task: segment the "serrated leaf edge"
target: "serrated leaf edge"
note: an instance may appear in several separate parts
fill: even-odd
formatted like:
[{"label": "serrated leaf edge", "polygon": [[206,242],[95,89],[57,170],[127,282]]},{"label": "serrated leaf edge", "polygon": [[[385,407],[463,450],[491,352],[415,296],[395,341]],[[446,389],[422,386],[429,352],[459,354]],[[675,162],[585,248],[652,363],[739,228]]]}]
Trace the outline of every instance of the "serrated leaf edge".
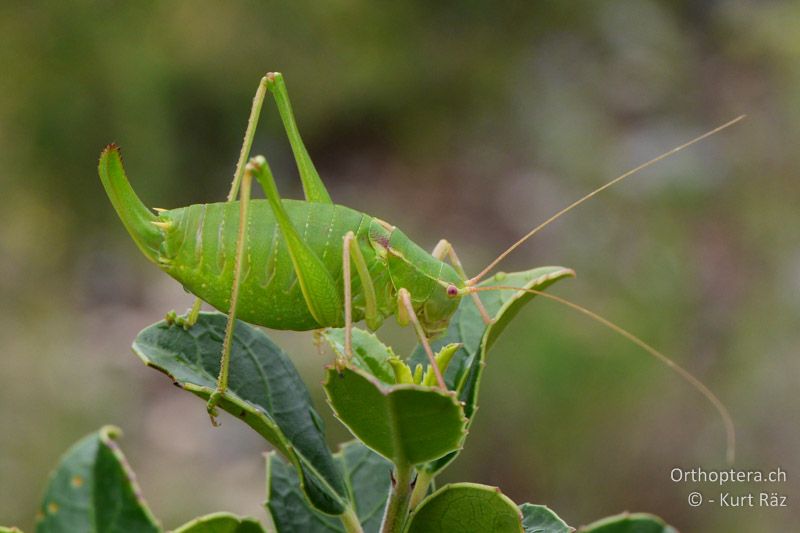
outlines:
[{"label": "serrated leaf edge", "polygon": [[[393,392],[404,390],[412,390],[433,393],[451,400],[461,413],[461,428],[459,441],[454,444],[453,449],[445,453],[442,457],[457,450],[461,449],[468,433],[468,419],[464,414],[463,403],[459,401],[456,391],[443,391],[436,387],[413,384],[398,384],[390,385],[382,382],[370,374],[356,367],[348,367],[344,370],[353,372],[366,380],[372,385],[384,396],[388,398]],[[334,374],[341,374],[333,365],[326,365],[326,375],[322,385],[326,395],[326,401],[332,410],[336,418],[355,436],[355,432],[339,415],[333,405],[327,389],[327,385]],[[363,445],[384,458],[384,455],[359,439]],[[418,463],[422,466],[428,462]],[[387,458],[388,460],[393,461],[393,459]]]}]

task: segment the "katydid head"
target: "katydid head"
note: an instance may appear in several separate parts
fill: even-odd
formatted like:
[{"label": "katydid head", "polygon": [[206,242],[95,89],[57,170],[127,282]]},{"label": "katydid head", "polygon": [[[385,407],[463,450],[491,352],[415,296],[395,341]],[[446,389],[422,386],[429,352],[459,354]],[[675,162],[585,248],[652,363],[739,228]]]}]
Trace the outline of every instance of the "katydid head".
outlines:
[{"label": "katydid head", "polygon": [[429,337],[435,337],[444,333],[460,303],[461,297],[461,290],[464,286],[464,282],[450,265],[444,264],[438,283],[433,288],[422,305],[421,312],[419,317],[421,325]]},{"label": "katydid head", "polygon": [[390,279],[395,291],[406,289],[410,296],[413,308],[421,326],[428,337],[435,337],[445,332],[451,319],[458,307],[465,281],[457,272],[455,268],[424,250],[410,239],[398,228],[373,217],[369,231],[369,239],[374,251],[387,265]]}]

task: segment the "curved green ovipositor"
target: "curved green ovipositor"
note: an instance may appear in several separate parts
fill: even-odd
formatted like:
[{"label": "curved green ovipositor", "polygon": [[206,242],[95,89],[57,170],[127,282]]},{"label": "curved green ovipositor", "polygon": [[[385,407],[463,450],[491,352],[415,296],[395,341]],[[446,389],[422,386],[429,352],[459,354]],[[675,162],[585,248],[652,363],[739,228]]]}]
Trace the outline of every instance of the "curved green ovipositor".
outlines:
[{"label": "curved green ovipositor", "polygon": [[[241,321],[237,321],[231,355],[229,386],[219,405],[225,410],[245,422],[275,447],[298,469],[305,494],[317,509],[334,516],[343,513],[348,506],[348,494],[340,472],[325,441],[323,423],[312,404],[308,391],[288,357],[264,332]],[[215,389],[220,365],[220,355],[227,317],[223,313],[200,313],[197,323],[188,329],[162,321],[142,330],[134,341],[133,350],[148,365],[168,375],[176,385],[207,400]]]},{"label": "curved green ovipositor", "polygon": [[513,501],[501,493],[498,488],[474,483],[456,483],[444,486],[423,500],[411,514],[406,524],[405,533],[524,533],[521,512]]},{"label": "curved green ovipositor", "polygon": [[120,432],[116,427],[106,426],[73,445],[62,458],[57,468],[50,477],[37,519],[36,533],[61,533],[81,531],[135,531],[145,533],[163,531],[143,500],[133,474],[116,442]]},{"label": "curved green ovipositor", "polygon": [[678,533],[676,529],[668,525],[658,517],[647,513],[628,513],[626,512],[603,519],[581,527],[578,533]]},{"label": "curved green ovipositor", "polygon": [[157,221],[157,217],[144,205],[132,188],[125,173],[119,149],[116,145],[112,144],[106,147],[101,154],[99,162],[98,171],[102,183],[111,202],[127,230],[139,248],[150,261],[156,263],[159,249],[163,240],[163,236],[153,222]]},{"label": "curved green ovipositor", "polygon": [[[480,382],[488,351],[508,324],[528,301],[534,298],[536,294],[507,290],[478,292],[488,313],[493,319],[492,324],[486,325],[471,297],[464,297],[451,321],[446,334],[431,344],[434,350],[453,343],[462,344],[451,361],[445,374],[445,381],[450,389],[457,391],[459,399],[463,403],[465,414],[470,420],[475,413]],[[574,271],[565,267],[552,266],[536,268],[528,271],[509,273],[499,273],[479,285],[484,287],[497,286],[510,286],[541,291],[560,280],[574,276]],[[423,466],[429,473],[434,474],[446,467],[456,456],[457,452]],[[422,349],[418,345],[409,361],[426,365],[427,359]]]},{"label": "curved green ovipositor", "polygon": [[333,367],[328,369],[324,386],[329,402],[337,416],[357,438],[370,448],[396,464],[406,464],[415,465],[434,460],[460,448],[466,434],[466,418],[454,392],[424,386],[407,384],[387,385],[361,369],[349,367],[339,371]]}]

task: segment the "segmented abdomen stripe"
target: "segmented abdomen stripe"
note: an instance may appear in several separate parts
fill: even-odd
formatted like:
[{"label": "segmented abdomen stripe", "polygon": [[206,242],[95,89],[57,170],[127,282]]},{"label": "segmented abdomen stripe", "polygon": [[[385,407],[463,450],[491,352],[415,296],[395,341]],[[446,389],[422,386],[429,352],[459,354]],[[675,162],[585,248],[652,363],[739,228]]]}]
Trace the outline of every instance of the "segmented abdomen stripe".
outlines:
[{"label": "segmented abdomen stripe", "polygon": [[203,248],[204,244],[203,241],[203,234],[205,222],[206,208],[207,210],[206,204],[202,204],[200,210],[199,219],[195,236],[195,247],[194,251],[195,265],[196,270],[202,267]]},{"label": "segmented abdomen stripe", "polygon": [[328,227],[326,233],[326,240],[323,249],[321,258],[324,262],[327,257],[335,223],[338,210],[335,207],[328,223]]},{"label": "segmented abdomen stripe", "polygon": [[278,249],[279,229],[277,225],[273,225],[272,235],[270,241],[269,252],[265,262],[264,275],[261,285],[262,287],[267,288],[272,282],[274,278],[278,259]]},{"label": "segmented abdomen stripe", "polygon": [[[287,243],[266,200],[252,200],[248,217],[241,278],[240,317],[271,327],[286,329],[305,329],[313,327],[314,321],[299,288],[298,278],[288,254]],[[229,301],[238,232],[239,203],[197,204],[167,212],[163,215],[174,223],[165,251],[165,259],[171,260],[166,270],[188,290],[224,312]],[[375,256],[364,239],[371,217],[343,206],[284,200],[284,206],[303,239],[323,262],[339,292],[343,290],[342,269],[342,240],[347,231],[354,231],[370,267],[375,267]]]}]

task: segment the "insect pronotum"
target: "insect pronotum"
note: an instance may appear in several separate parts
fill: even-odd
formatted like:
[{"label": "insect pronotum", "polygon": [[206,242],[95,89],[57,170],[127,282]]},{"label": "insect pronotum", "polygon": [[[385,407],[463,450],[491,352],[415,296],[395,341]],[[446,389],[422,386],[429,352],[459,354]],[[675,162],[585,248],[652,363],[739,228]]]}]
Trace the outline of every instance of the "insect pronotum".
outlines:
[{"label": "insect pronotum", "polygon": [[[188,328],[196,321],[202,300],[228,315],[217,386],[208,403],[209,414],[216,425],[216,406],[227,388],[232,337],[236,318],[269,328],[300,331],[345,326],[345,357],[352,355],[352,324],[364,319],[369,329],[376,330],[388,316],[395,315],[401,325],[412,325],[436,374],[438,387],[446,388],[428,341],[445,330],[462,297],[470,295],[486,323],[491,322],[477,293],[485,290],[522,290],[515,287],[476,286],[502,259],[555,219],[602,191],[641,170],[740,121],[740,116],[632,169],[566,207],[521,238],[471,279],[467,276],[451,244],[443,238],[429,254],[396,227],[376,217],[333,203],[300,137],[282,74],[270,73],[262,78],[255,96],[235,173],[226,202],[195,205],[152,213],[139,199],[126,178],[118,146],[109,144],[100,156],[99,172],[102,183],[123,224],[146,257],[179,282],[198,298],[186,317],[169,316]],[[268,92],[273,96],[293,152],[306,200],[281,199],[266,158],[249,156],[262,105]],[[673,368],[712,402],[725,423],[730,461],[735,443],[733,424],[722,402],[695,377],[634,335],[585,308],[548,293],[529,291],[574,308],[629,339]],[[254,178],[264,188],[266,200],[250,199],[250,192]]]}]

